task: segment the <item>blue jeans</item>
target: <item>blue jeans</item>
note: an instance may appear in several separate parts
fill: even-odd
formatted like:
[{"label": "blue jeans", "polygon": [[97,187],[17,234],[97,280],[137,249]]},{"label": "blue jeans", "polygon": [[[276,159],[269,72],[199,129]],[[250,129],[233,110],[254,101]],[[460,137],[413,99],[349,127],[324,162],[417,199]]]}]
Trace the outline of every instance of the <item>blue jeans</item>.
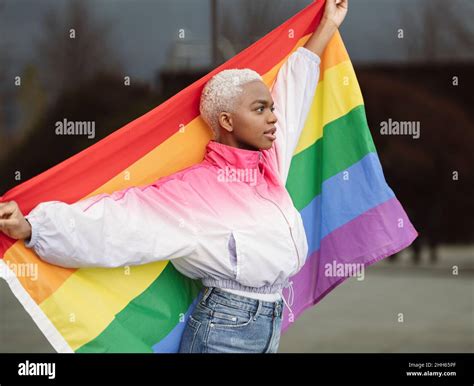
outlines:
[{"label": "blue jeans", "polygon": [[216,287],[203,287],[199,297],[197,305],[188,319],[181,340],[179,353],[276,353],[278,349],[283,308],[283,300],[278,300],[274,302],[264,301],[242,296],[224,291]]}]

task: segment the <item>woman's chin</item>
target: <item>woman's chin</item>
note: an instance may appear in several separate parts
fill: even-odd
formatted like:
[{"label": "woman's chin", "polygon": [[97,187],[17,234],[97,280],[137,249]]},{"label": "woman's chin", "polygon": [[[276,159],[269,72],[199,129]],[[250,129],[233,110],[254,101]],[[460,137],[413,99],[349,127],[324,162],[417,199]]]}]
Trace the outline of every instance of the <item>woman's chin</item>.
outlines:
[{"label": "woman's chin", "polygon": [[261,150],[267,150],[271,148],[272,148],[273,144],[274,141],[270,140],[266,140],[268,141],[264,141],[260,147]]}]

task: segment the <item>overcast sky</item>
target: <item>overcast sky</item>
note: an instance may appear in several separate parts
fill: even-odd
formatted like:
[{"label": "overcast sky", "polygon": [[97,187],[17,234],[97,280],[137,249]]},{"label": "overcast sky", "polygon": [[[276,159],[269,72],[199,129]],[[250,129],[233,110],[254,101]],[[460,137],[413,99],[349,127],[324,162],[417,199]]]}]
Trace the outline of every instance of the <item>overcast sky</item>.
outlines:
[{"label": "overcast sky", "polygon": [[[183,28],[195,38],[209,41],[209,0],[85,0],[90,6],[96,19],[110,21],[113,26],[111,37],[112,43],[128,73],[146,80],[151,80],[156,70],[164,64],[178,29]],[[408,39],[417,39],[417,28],[422,28],[420,16],[425,5],[432,0],[351,0],[349,13],[340,30],[353,63],[388,62],[396,61],[405,62],[423,59],[421,55],[408,55],[402,41],[396,37],[398,28],[405,28]],[[0,49],[7,47],[8,55],[16,67],[35,60],[32,37],[40,33],[42,20],[47,10],[54,8],[61,14],[70,1],[67,0],[0,0]],[[445,54],[445,59],[457,60],[474,58],[472,50],[465,47],[461,47]],[[466,0],[449,0],[459,8],[472,9],[474,1]],[[401,12],[402,7],[413,15],[413,25],[403,25]],[[295,0],[302,10],[311,0]],[[466,22],[471,21],[470,16],[465,16]],[[223,0],[237,2],[240,0]],[[445,38],[449,38],[448,30]],[[461,16],[466,13],[461,11]]]}]

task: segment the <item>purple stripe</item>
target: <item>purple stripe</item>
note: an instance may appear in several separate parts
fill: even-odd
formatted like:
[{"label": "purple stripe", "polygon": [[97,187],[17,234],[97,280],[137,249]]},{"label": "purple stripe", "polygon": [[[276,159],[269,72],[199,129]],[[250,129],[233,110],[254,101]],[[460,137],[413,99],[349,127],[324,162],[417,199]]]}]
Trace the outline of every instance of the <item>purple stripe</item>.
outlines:
[{"label": "purple stripe", "polygon": [[[291,306],[294,315],[293,320],[297,319],[304,310],[316,304],[338,285],[350,276],[325,275],[326,264],[363,264],[364,268],[409,246],[418,235],[397,198],[394,197],[363,213],[353,220],[341,226],[322,239],[320,249],[314,252],[307,260],[300,272],[290,278],[293,282],[294,300]],[[286,331],[290,324],[287,307],[284,308],[282,327],[282,333]],[[288,287],[284,291],[285,297],[288,301]],[[398,227],[401,220],[404,227]]]}]

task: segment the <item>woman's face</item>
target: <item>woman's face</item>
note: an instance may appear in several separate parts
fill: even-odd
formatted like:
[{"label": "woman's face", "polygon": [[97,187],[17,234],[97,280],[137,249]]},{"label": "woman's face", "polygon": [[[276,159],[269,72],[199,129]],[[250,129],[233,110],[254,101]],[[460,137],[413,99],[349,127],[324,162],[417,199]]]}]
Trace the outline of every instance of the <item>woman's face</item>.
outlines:
[{"label": "woman's face", "polygon": [[267,86],[261,80],[256,80],[242,85],[243,91],[238,99],[236,110],[232,113],[221,112],[219,118],[222,127],[220,142],[236,147],[249,150],[270,149],[276,137],[275,136],[277,118],[274,113],[273,100]]}]

